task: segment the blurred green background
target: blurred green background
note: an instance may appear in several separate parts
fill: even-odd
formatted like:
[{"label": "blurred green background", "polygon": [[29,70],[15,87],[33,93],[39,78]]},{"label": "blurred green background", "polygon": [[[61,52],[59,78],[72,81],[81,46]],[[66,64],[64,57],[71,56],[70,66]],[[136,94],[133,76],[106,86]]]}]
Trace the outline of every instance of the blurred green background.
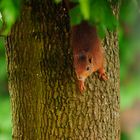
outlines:
[{"label": "blurred green background", "polygon": [[[140,140],[140,8],[140,4],[139,0],[122,0],[120,11],[119,26],[119,36],[120,58],[120,84],[121,90],[120,88],[121,104],[121,125],[122,131],[121,140]],[[5,54],[5,50],[4,46],[5,44],[5,40],[2,36],[8,34],[12,26],[19,15],[20,1],[16,0],[0,0],[0,35],[2,35],[0,38],[0,140],[11,140],[11,116],[9,96],[7,82],[6,59]],[[101,21],[102,23],[98,30],[102,37],[102,31],[106,28],[114,26],[115,21],[112,15],[111,22],[110,19],[109,12],[103,15],[98,10],[98,8],[96,8],[95,13],[92,17],[91,22],[95,22],[96,20],[94,18],[98,12],[100,13],[101,19],[106,19]],[[87,9],[90,7],[89,3],[83,5],[82,0],[81,5],[82,12],[81,13],[80,19],[77,20],[74,16],[76,12],[79,12],[79,7],[70,13],[72,19],[73,25],[80,21],[84,18],[90,20],[89,18],[91,14]],[[107,2],[104,2],[103,13],[106,8]],[[98,5],[101,9],[101,4],[96,1]],[[105,28],[101,28],[103,27],[105,24]],[[98,6],[97,5],[93,5],[96,7]],[[118,0],[113,1],[117,2]],[[82,18],[82,14],[84,15]],[[103,1],[105,0],[98,0]]]},{"label": "blurred green background", "polygon": [[140,1],[134,0],[126,1],[128,0],[122,0],[122,5],[120,9],[120,19],[119,36],[120,57],[120,87],[121,107],[121,121],[122,135],[121,140],[140,140],[140,11]]},{"label": "blurred green background", "polygon": [[4,41],[5,41],[3,37],[0,37],[0,140],[11,140],[11,116],[10,107],[9,96],[7,84],[6,62],[4,45],[5,44]]}]

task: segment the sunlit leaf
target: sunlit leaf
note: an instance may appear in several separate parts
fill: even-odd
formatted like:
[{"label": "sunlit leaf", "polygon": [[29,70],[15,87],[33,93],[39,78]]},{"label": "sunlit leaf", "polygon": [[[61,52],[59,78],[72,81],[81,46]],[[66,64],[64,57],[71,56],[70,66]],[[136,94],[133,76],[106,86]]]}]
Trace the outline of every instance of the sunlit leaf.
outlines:
[{"label": "sunlit leaf", "polygon": [[82,13],[85,20],[89,20],[90,16],[90,5],[89,0],[81,0],[79,1],[80,5],[81,13]]},{"label": "sunlit leaf", "polygon": [[97,24],[102,24],[107,28],[111,30],[114,30],[112,29],[116,28],[117,24],[117,21],[114,15],[113,14],[111,9],[107,1],[103,0],[94,0],[93,2],[92,0],[90,13],[91,17],[91,20]]},{"label": "sunlit leaf", "polygon": [[0,3],[0,10],[2,15],[3,23],[3,27],[0,28],[4,28],[3,29],[1,34],[5,34],[4,35],[8,34],[8,33],[10,30],[12,26],[15,22],[17,18],[19,15],[20,4],[20,0],[16,1],[18,0],[1,0]]},{"label": "sunlit leaf", "polygon": [[63,0],[53,0],[57,3],[59,3]]},{"label": "sunlit leaf", "polygon": [[97,29],[98,35],[101,37],[99,38],[104,38],[106,34],[106,26],[105,28],[104,24],[99,24],[97,25]]},{"label": "sunlit leaf", "polygon": [[80,24],[83,18],[83,17],[80,11],[80,7],[78,4],[77,6],[70,10],[70,17],[71,21],[70,19],[71,25],[75,25]]}]

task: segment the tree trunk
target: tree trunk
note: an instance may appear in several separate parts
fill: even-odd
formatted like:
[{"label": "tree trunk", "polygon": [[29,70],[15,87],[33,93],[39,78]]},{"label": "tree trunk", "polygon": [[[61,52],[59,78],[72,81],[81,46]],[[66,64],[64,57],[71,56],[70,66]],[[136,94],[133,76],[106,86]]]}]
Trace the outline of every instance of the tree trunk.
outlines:
[{"label": "tree trunk", "polygon": [[107,66],[107,73],[110,79],[106,82],[99,80],[98,76],[95,72],[86,82],[87,91],[82,95],[78,92],[76,85],[76,78],[73,67],[72,50],[69,45],[69,21],[65,7],[64,9],[64,4],[55,5],[51,0],[32,0],[31,2],[25,3],[22,9],[21,16],[17,23],[15,24],[7,41],[6,51],[8,64],[9,86],[12,110],[12,119],[13,125],[12,130],[12,136],[13,140],[114,140],[119,139],[120,127],[119,98],[119,53],[118,42],[116,33],[109,33],[104,42],[106,50]]}]

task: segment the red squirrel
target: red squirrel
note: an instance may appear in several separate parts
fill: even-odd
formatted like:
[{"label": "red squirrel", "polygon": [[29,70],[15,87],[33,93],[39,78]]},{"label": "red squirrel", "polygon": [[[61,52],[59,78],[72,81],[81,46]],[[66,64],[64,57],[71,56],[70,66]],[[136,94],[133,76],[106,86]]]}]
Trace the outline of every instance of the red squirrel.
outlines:
[{"label": "red squirrel", "polygon": [[[78,81],[79,88],[81,92],[86,89],[84,83],[87,77],[91,75],[93,72],[98,71],[99,73],[99,78],[100,76],[103,80],[107,80],[108,78],[105,72],[104,67],[104,52],[102,46],[101,41],[98,36],[96,29],[96,27],[91,25],[86,21],[82,21],[80,24],[72,26],[71,28],[70,43],[71,46],[73,50],[74,66],[76,74]],[[69,8],[70,10],[67,0],[64,1],[66,1],[66,5],[69,11]]]}]

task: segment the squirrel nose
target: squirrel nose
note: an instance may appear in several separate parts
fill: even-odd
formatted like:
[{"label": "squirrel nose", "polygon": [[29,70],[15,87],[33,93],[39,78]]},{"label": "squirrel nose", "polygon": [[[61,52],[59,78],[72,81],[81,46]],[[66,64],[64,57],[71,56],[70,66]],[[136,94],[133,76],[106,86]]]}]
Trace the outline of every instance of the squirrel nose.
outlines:
[{"label": "squirrel nose", "polygon": [[84,77],[80,76],[78,76],[78,80],[84,81]]},{"label": "squirrel nose", "polygon": [[82,77],[80,76],[77,78],[80,80],[82,80]]}]

